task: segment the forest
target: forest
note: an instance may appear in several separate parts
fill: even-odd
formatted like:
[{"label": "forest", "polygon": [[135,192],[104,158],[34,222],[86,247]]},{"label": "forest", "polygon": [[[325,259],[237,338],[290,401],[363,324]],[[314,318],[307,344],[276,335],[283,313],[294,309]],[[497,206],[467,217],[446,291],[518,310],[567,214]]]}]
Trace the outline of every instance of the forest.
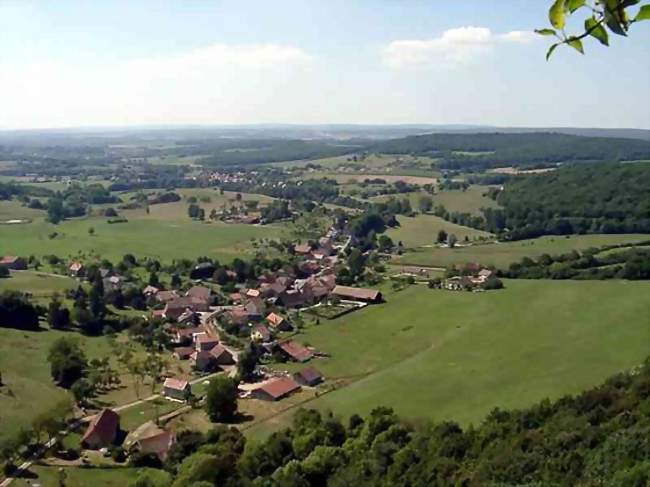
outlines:
[{"label": "forest", "polygon": [[650,141],[600,137],[585,137],[554,133],[534,133],[516,134],[494,133],[478,133],[476,134],[430,134],[413,136],[380,142],[371,146],[370,151],[379,153],[429,155],[440,159],[439,166],[444,169],[480,170],[489,168],[506,166],[529,167],[547,167],[558,163],[577,162],[612,162],[650,159]]},{"label": "forest", "polygon": [[566,165],[555,172],[512,178],[496,196],[498,203],[503,206],[502,210],[484,209],[487,230],[496,233],[504,233],[507,239],[516,240],[547,235],[557,235],[595,233],[611,234],[618,233],[650,233],[650,164],[646,163],[628,164]]}]

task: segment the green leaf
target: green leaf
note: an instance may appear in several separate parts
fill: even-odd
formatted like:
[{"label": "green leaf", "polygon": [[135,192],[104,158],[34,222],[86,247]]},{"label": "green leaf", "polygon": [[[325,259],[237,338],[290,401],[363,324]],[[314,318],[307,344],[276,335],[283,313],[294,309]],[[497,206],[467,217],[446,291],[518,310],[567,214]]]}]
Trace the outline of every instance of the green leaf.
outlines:
[{"label": "green leaf", "polygon": [[557,43],[552,45],[551,45],[546,55],[546,59],[547,61],[551,58],[550,57],[554,51],[561,43]]},{"label": "green leaf", "polygon": [[552,26],[557,29],[562,29],[566,26],[565,11],[565,4],[566,0],[555,0],[549,11],[549,19]]},{"label": "green leaf", "polygon": [[600,41],[604,46],[609,46],[609,37],[606,29],[601,25],[598,22],[595,18],[592,17],[585,20],[585,31],[590,33],[588,34]]},{"label": "green leaf", "polygon": [[537,29],[534,31],[538,34],[545,36],[555,36],[557,35],[555,30],[553,29],[545,28],[543,29]]},{"label": "green leaf", "polygon": [[650,5],[645,5],[640,8],[640,10],[634,20],[635,21],[650,20]]},{"label": "green leaf", "polygon": [[606,24],[610,31],[616,34],[623,36],[627,36],[626,32],[622,25],[616,17],[606,12]]},{"label": "green leaf", "polygon": [[580,39],[576,38],[572,38],[568,40],[567,39],[567,44],[575,49],[582,54],[584,54],[583,44],[582,43]]},{"label": "green leaf", "polygon": [[567,7],[570,13],[574,12],[585,5],[586,1],[587,0],[568,0],[567,5]]}]

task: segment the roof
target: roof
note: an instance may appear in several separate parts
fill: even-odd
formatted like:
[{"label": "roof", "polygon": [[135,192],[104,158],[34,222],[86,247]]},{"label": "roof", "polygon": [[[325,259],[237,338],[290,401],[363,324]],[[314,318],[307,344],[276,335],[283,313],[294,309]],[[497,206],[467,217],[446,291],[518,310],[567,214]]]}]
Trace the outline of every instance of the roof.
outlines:
[{"label": "roof", "polygon": [[323,379],[323,377],[320,371],[318,371],[315,367],[309,366],[311,367],[307,367],[296,373],[298,375],[307,382],[311,382]]},{"label": "roof", "polygon": [[156,293],[156,299],[163,302],[171,301],[177,298],[178,298],[178,293],[177,295],[176,291],[170,290],[172,291],[160,291]]},{"label": "roof", "polygon": [[82,442],[85,442],[91,435],[97,435],[101,443],[108,443],[112,442],[119,425],[119,415],[111,409],[105,408],[101,412],[94,416],[90,422],[86,431],[82,438]]},{"label": "roof", "polygon": [[271,333],[269,329],[265,326],[264,325],[260,325],[254,328],[254,333],[259,333],[264,341],[269,340],[271,337]]},{"label": "roof", "polygon": [[216,345],[219,341],[219,338],[215,337],[208,336],[207,334],[201,334],[196,337],[196,342],[199,344],[209,343],[213,343],[213,341]]},{"label": "roof", "polygon": [[[180,309],[184,310],[188,308],[192,308],[198,305],[205,305],[205,300],[191,296],[184,297],[177,297],[167,302],[167,309]],[[158,293],[159,295],[163,293]]]},{"label": "roof", "polygon": [[279,344],[279,347],[288,355],[293,359],[299,362],[305,362],[312,358],[313,354],[306,348],[300,344],[294,341],[290,340]]},{"label": "roof", "polygon": [[5,256],[0,259],[0,264],[13,264],[20,259],[20,257],[14,256]]},{"label": "roof", "polygon": [[182,379],[170,378],[166,378],[163,385],[164,388],[179,390],[184,391],[189,385],[189,381]]},{"label": "roof", "polygon": [[260,295],[260,290],[256,289],[248,289],[246,292],[246,296],[251,297],[259,297]]},{"label": "roof", "polygon": [[266,318],[270,325],[276,327],[282,324],[285,320],[283,317],[273,312],[271,312]]},{"label": "roof", "polygon": [[301,292],[293,290],[283,292],[283,293],[278,297],[286,307],[290,307],[295,306],[302,305],[306,302],[306,298]]},{"label": "roof", "polygon": [[82,263],[78,261],[75,261],[70,264],[69,269],[72,271],[78,271],[83,268],[83,264]]},{"label": "roof", "polygon": [[355,299],[370,300],[375,300],[379,298],[381,294],[378,290],[371,289],[365,288],[358,288],[338,285],[333,289],[333,293],[339,296],[343,297],[347,297]]},{"label": "roof", "polygon": [[145,287],[143,291],[143,294],[147,295],[148,294],[156,294],[160,291],[157,287],[150,285],[149,285]]},{"label": "roof", "polygon": [[261,313],[264,307],[264,303],[261,299],[257,298],[252,298],[244,305],[245,309],[248,314],[253,314],[257,315]]},{"label": "roof", "polygon": [[139,448],[142,453],[153,453],[163,460],[166,458],[169,451],[176,441],[176,437],[174,433],[162,430],[159,434],[143,438],[137,441]]},{"label": "roof", "polygon": [[223,346],[219,344],[214,347],[209,351],[212,356],[216,359],[218,359],[225,354],[226,354],[232,358],[232,354]]},{"label": "roof", "polygon": [[195,349],[192,347],[176,347],[172,352],[180,357],[188,357],[193,353]]},{"label": "roof", "polygon": [[186,296],[199,299],[203,301],[209,301],[212,293],[211,289],[204,286],[194,286],[187,291]]},{"label": "roof", "polygon": [[258,389],[263,391],[270,396],[275,399],[282,397],[292,392],[300,389],[300,385],[292,379],[288,377],[282,377],[277,379],[270,381],[258,388]]},{"label": "roof", "polygon": [[156,436],[166,431],[156,425],[154,421],[147,421],[128,434],[124,442],[124,444],[127,448],[139,441],[143,439]]},{"label": "roof", "polygon": [[295,245],[294,249],[296,253],[301,254],[306,254],[311,252],[311,246],[307,243],[303,244]]},{"label": "roof", "polygon": [[489,269],[482,269],[478,274],[479,276],[490,277],[493,273],[494,272]]}]

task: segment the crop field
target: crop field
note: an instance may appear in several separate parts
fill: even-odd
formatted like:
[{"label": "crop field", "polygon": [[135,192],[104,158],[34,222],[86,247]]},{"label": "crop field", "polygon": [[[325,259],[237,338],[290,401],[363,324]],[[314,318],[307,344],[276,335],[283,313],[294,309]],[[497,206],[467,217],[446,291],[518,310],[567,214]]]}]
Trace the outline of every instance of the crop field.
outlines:
[{"label": "crop field", "polygon": [[[486,232],[455,224],[444,220],[433,215],[418,215],[414,217],[399,216],[398,219],[400,226],[387,231],[387,235],[396,243],[401,240],[406,248],[425,246],[433,246],[436,240],[439,231],[444,230],[449,234],[455,234],[460,244],[466,237],[470,240],[481,237],[490,238],[492,235]],[[408,261],[408,256],[417,254],[407,253],[403,259]]]},{"label": "crop field", "polygon": [[[308,327],[297,339],[332,354],[330,359],[318,359],[312,362],[326,377],[328,382],[343,384],[340,389],[320,396],[304,406],[333,411],[344,417],[354,413],[364,414],[378,405],[392,406],[400,414],[415,420],[456,420],[463,424],[476,423],[493,408],[519,408],[541,400],[578,392],[596,384],[615,372],[640,364],[650,351],[650,283],[617,281],[541,281],[509,280],[504,290],[476,294],[472,293],[431,290],[422,285],[415,285],[396,293],[388,294],[386,304],[373,306],[318,326]],[[291,411],[266,423],[261,423],[250,429],[251,436],[261,436],[288,424]]]},{"label": "crop field", "polygon": [[[610,235],[574,235],[565,237],[557,236],[547,236],[523,241],[479,244],[451,249],[434,247],[417,249],[413,252],[407,252],[401,256],[395,257],[394,263],[443,267],[470,262],[477,262],[487,266],[494,266],[498,268],[507,268],[511,263],[519,261],[525,257],[535,258],[545,253],[552,255],[567,253],[573,250],[578,250],[614,244],[634,243],[650,239],[650,235],[638,234]],[[426,236],[436,237],[427,229]],[[417,226],[414,231],[418,232]]]}]

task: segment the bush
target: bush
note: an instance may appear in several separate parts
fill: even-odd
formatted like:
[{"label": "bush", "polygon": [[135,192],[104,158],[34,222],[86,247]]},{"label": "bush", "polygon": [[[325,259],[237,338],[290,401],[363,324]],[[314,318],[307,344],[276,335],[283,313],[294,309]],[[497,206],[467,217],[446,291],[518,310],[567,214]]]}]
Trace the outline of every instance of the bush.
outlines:
[{"label": "bush", "polygon": [[0,265],[0,278],[6,278],[10,277],[10,271],[8,267],[4,265]]}]

